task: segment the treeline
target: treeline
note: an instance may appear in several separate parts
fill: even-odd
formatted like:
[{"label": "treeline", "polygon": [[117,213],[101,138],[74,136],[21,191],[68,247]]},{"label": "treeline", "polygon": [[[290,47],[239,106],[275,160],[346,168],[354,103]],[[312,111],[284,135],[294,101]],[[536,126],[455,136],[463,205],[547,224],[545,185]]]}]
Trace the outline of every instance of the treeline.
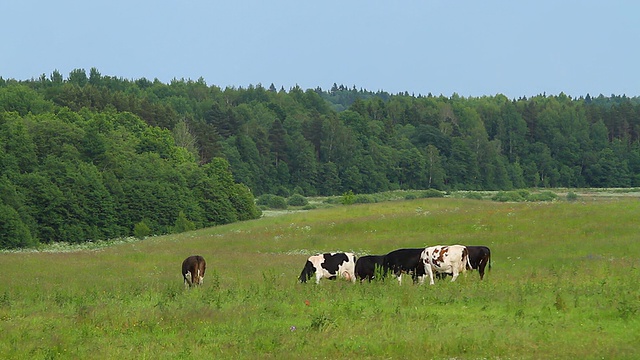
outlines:
[{"label": "treeline", "polygon": [[[58,72],[25,81],[0,78],[2,202],[4,215],[18,218],[38,241],[76,240],[129,234],[136,223],[147,220],[154,233],[170,231],[182,210],[185,219],[201,226],[256,216],[247,204],[248,215],[227,203],[233,214],[213,208],[233,196],[212,191],[209,185],[223,181],[222,189],[232,188],[249,197],[240,184],[248,186],[253,194],[306,195],[364,194],[398,189],[481,190],[505,190],[536,187],[640,187],[640,99],[617,95],[573,98],[562,94],[509,99],[501,95],[472,98],[373,92],[335,84],[330,90],[254,86],[223,89],[205,84],[204,80],[174,80],[169,83],[144,78],[133,80],[103,75],[94,67],[88,72],[77,68],[65,78]],[[98,207],[76,208],[85,202],[76,186],[88,187]],[[79,213],[94,214],[90,221],[74,223]],[[77,232],[86,223],[89,228]]]}]

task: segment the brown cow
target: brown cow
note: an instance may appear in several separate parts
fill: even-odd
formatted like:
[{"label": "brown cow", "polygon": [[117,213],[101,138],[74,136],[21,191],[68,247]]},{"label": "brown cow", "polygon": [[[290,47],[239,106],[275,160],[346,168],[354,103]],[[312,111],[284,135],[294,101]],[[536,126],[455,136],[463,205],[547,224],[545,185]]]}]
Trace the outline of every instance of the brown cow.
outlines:
[{"label": "brown cow", "polygon": [[185,284],[185,288],[197,285],[202,285],[204,277],[206,268],[206,264],[205,259],[201,256],[197,255],[193,255],[185,259],[182,264],[182,272]]}]

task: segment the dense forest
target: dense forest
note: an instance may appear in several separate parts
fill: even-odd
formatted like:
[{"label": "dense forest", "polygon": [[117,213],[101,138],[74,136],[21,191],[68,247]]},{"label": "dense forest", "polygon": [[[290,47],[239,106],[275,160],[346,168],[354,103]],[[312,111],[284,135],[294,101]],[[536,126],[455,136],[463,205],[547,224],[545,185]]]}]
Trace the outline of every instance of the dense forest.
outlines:
[{"label": "dense forest", "polygon": [[510,99],[502,95],[464,98],[402,93],[375,92],[334,84],[330,90],[252,86],[244,88],[208,86],[203,79],[164,82],[142,78],[133,80],[103,75],[96,68],[73,70],[66,78],[57,71],[31,80],[0,79],[0,247],[18,247],[58,241],[80,242],[143,233],[160,234],[260,217],[252,196],[271,193],[285,197],[295,193],[307,196],[378,192],[397,189],[498,190],[538,187],[640,187],[640,98],[615,95],[573,98],[562,94]]}]

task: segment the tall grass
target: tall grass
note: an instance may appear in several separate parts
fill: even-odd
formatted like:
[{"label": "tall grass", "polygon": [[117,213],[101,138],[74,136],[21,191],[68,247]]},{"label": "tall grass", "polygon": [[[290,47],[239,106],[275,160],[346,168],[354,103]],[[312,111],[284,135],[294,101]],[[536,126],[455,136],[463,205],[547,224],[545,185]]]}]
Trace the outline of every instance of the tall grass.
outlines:
[{"label": "tall grass", "polygon": [[[0,358],[15,359],[91,358],[152,359],[232,358],[480,358],[638,358],[640,338],[640,247],[637,219],[640,203],[635,199],[541,203],[504,203],[459,199],[420,199],[346,206],[295,213],[97,249],[60,253],[0,253]],[[453,281],[439,281],[433,286],[416,286],[407,281],[400,286],[393,280],[352,285],[344,281],[298,284],[296,280],[309,254],[322,251],[354,251],[359,254],[382,254],[400,247],[417,247],[438,244],[488,245],[492,250],[493,267],[482,282],[475,271]],[[185,291],[179,271],[182,260],[193,253],[203,255],[209,264],[203,287]]]}]

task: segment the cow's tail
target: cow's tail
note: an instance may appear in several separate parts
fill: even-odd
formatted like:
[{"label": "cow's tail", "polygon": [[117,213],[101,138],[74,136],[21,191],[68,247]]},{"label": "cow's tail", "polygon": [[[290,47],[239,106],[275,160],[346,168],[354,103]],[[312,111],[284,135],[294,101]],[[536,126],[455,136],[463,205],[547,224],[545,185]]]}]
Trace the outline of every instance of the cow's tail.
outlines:
[{"label": "cow's tail", "polygon": [[[470,261],[470,258],[469,253],[467,248],[465,247],[463,251],[463,260],[465,263],[465,270],[468,269],[472,269]],[[465,260],[466,257],[466,262]]]},{"label": "cow's tail", "polygon": [[491,254],[489,253],[487,257],[487,262],[489,272],[491,269]]}]

